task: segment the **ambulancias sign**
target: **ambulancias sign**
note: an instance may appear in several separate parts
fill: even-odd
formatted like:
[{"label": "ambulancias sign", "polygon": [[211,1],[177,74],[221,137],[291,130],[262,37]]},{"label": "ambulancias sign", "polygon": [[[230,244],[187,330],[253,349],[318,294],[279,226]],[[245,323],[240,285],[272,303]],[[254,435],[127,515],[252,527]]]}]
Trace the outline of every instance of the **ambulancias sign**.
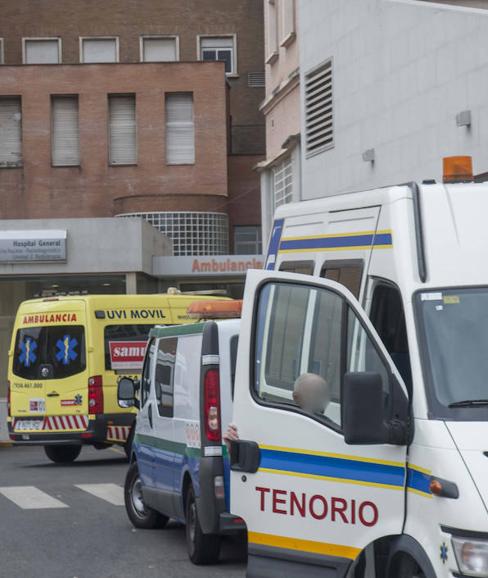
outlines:
[{"label": "ambulancias sign", "polygon": [[181,257],[154,257],[154,274],[159,276],[172,277],[184,277],[196,275],[201,276],[235,276],[239,277],[244,275],[248,269],[262,269],[264,265],[264,256],[260,255],[225,255],[221,256]]},{"label": "ambulancias sign", "polygon": [[0,231],[0,263],[50,262],[55,261],[66,261],[67,256],[66,251],[66,246],[67,234],[66,230],[46,230],[38,231],[32,230],[30,231]]}]

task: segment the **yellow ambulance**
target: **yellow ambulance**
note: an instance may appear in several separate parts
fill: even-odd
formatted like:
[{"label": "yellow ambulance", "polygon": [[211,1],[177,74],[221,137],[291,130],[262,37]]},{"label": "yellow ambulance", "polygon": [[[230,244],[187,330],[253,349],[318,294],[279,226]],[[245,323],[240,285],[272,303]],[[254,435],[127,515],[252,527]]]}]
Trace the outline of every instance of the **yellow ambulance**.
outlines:
[{"label": "yellow ambulance", "polygon": [[213,297],[179,294],[156,294],[152,295],[103,295],[50,297],[25,301],[19,306],[9,352],[8,424],[10,439],[16,443],[44,445],[47,456],[54,462],[69,462],[75,460],[84,444],[101,449],[115,443],[130,449],[132,428],[135,418],[135,407],[120,408],[117,399],[117,383],[123,375],[138,376],[141,371],[149,331],[156,325],[169,325],[195,322],[194,318],[188,314],[188,307],[197,300],[209,301]]}]

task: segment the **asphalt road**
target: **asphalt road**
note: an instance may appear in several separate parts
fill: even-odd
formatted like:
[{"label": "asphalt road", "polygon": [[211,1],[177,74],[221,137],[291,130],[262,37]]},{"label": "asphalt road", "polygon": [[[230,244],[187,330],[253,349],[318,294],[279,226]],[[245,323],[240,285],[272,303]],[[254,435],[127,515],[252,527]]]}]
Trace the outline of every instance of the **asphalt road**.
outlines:
[{"label": "asphalt road", "polygon": [[71,465],[55,465],[46,458],[42,447],[0,448],[0,578],[153,578],[160,577],[177,578],[208,577],[244,578],[245,572],[245,546],[237,540],[226,540],[219,565],[208,567],[196,567],[189,562],[186,551],[183,528],[173,523],[164,530],[135,530],[129,522],[122,501],[122,490],[127,464],[121,450],[114,448],[98,451],[91,448],[84,448],[79,458]]}]

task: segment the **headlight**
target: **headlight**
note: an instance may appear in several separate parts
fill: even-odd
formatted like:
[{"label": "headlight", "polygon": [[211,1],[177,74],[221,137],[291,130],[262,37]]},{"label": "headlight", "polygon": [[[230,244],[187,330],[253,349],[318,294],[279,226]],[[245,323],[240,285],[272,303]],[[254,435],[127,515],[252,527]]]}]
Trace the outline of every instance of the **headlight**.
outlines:
[{"label": "headlight", "polygon": [[453,537],[452,542],[457,562],[460,570],[463,575],[484,578],[488,578],[488,541],[482,541],[471,539],[466,539],[459,537]]}]

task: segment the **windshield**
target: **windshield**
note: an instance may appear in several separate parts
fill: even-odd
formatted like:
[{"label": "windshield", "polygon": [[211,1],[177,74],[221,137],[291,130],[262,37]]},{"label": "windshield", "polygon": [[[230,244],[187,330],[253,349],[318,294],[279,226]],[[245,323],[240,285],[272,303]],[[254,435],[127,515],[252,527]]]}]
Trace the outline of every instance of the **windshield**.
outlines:
[{"label": "windshield", "polygon": [[461,403],[473,401],[479,402],[488,401],[488,288],[465,289],[422,292],[417,295],[417,304],[421,313],[421,324],[425,341],[424,354],[431,387],[430,396],[435,405],[445,414],[447,408],[452,408]]},{"label": "windshield", "polygon": [[13,373],[18,376],[30,380],[63,379],[84,371],[86,366],[84,326],[49,326],[47,327],[32,327],[21,329],[17,332],[13,364]]}]

